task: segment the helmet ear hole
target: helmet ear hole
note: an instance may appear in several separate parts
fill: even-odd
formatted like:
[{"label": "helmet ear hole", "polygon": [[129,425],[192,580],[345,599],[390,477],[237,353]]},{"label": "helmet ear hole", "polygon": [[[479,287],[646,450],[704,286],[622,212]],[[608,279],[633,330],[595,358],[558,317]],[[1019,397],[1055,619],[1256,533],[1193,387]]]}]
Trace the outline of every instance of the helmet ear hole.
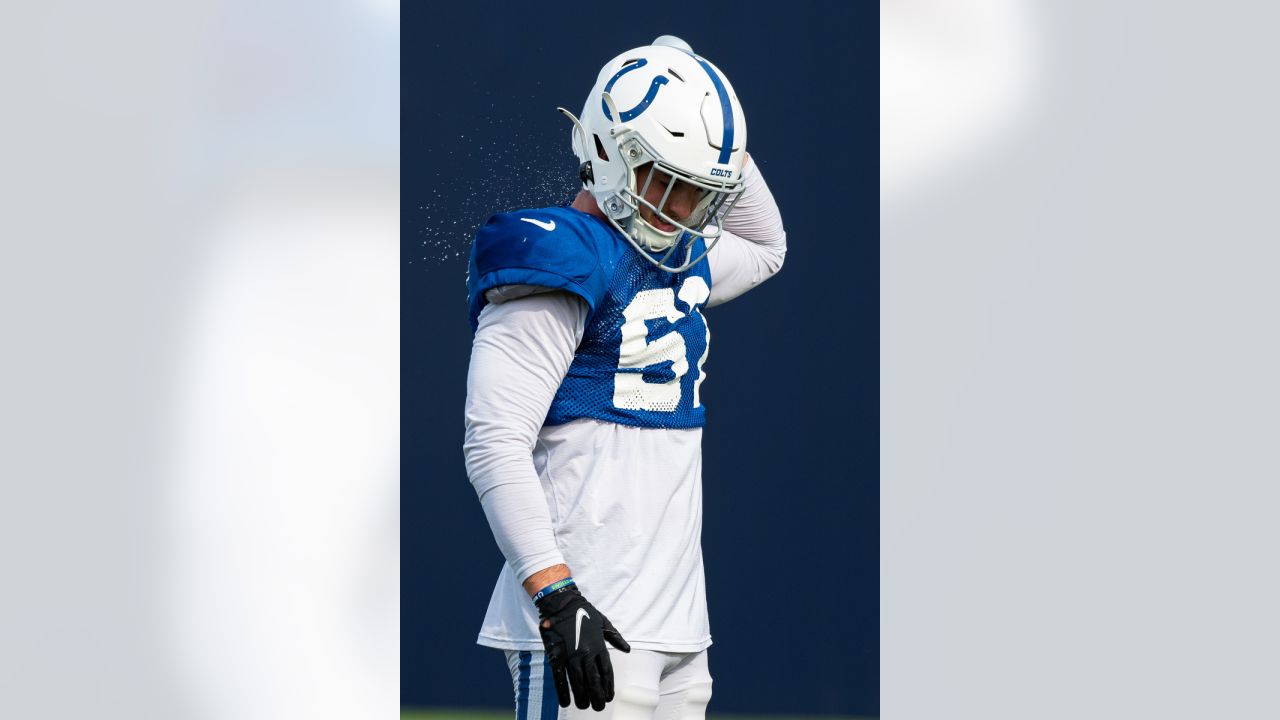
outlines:
[{"label": "helmet ear hole", "polygon": [[610,161],[608,157],[598,133],[593,135],[597,154],[600,160],[607,162]]}]

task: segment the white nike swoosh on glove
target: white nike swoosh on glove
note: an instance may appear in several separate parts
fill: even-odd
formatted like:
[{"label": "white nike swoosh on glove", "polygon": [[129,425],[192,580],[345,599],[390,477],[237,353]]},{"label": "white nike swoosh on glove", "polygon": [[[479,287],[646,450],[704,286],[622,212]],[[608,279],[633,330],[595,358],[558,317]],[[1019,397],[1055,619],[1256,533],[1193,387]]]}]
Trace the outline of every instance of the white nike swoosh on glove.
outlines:
[{"label": "white nike swoosh on glove", "polygon": [[520,218],[521,220],[538,226],[545,230],[550,231],[555,230],[555,222],[554,220],[546,222],[531,218]]},{"label": "white nike swoosh on glove", "polygon": [[574,650],[577,651],[580,639],[580,630],[582,621],[589,616],[584,608],[579,608],[576,615],[575,632],[575,645]]}]

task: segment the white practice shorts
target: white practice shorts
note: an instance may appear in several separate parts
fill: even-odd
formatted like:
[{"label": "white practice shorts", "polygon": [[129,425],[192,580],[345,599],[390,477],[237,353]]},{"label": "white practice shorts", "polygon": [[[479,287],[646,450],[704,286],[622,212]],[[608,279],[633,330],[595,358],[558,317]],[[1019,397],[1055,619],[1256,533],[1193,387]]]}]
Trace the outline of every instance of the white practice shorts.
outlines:
[{"label": "white practice shorts", "polygon": [[672,653],[634,649],[629,653],[609,650],[615,678],[615,697],[600,713],[590,709],[580,710],[572,702],[568,709],[559,706],[549,665],[544,651],[505,651],[515,690],[517,720],[704,720],[712,689],[712,679],[709,673],[706,649],[696,653]]}]

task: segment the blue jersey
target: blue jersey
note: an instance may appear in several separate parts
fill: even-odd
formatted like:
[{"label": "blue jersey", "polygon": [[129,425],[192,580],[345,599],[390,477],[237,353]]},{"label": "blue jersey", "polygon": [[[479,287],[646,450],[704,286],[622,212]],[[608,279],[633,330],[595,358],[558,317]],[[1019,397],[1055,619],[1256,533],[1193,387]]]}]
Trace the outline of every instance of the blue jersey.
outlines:
[{"label": "blue jersey", "polygon": [[[569,292],[583,299],[589,308],[583,339],[547,414],[546,425],[560,425],[582,417],[634,426],[668,428],[702,427],[705,413],[698,394],[709,346],[709,332],[702,310],[710,294],[711,278],[706,261],[683,273],[673,274],[653,268],[608,222],[567,207],[515,211],[493,216],[478,232],[472,250],[468,280],[470,322],[475,329],[489,289],[505,285],[536,285]],[[704,252],[703,240],[693,242],[693,258]]]}]

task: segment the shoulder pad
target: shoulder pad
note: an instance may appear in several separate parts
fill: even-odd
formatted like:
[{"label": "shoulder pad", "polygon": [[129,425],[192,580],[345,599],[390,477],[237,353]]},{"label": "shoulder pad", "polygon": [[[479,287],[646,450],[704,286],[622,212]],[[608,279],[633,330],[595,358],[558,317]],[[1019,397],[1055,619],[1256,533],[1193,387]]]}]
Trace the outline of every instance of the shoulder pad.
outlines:
[{"label": "shoulder pad", "polygon": [[613,231],[589,216],[569,208],[542,208],[493,215],[479,230],[472,247],[468,279],[469,318],[473,329],[477,326],[479,314],[487,302],[485,295],[491,288],[509,285],[532,285],[570,292],[583,298],[593,311],[606,293],[620,244],[613,236]]}]

